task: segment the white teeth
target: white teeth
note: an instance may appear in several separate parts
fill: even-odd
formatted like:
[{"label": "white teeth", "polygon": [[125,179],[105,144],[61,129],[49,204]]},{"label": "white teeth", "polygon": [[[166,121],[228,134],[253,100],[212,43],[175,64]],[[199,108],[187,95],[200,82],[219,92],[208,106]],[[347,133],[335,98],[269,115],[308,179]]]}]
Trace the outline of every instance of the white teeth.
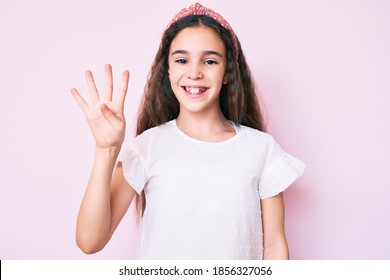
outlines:
[{"label": "white teeth", "polygon": [[186,86],[185,90],[189,93],[193,95],[196,95],[201,93],[205,91],[205,89],[201,88],[203,89],[199,88],[187,88]]},{"label": "white teeth", "polygon": [[199,92],[199,88],[192,88],[191,90],[190,88],[190,93],[193,94],[198,94]]}]

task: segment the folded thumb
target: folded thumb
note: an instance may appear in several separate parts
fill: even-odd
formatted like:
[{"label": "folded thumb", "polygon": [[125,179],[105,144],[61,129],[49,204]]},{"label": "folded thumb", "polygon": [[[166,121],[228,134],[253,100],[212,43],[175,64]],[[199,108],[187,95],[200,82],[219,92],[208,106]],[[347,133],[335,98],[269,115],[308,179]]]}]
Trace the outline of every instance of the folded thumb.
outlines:
[{"label": "folded thumb", "polygon": [[102,104],[100,107],[100,109],[103,115],[110,124],[110,125],[114,127],[121,126],[121,121],[110,109],[106,104]]}]

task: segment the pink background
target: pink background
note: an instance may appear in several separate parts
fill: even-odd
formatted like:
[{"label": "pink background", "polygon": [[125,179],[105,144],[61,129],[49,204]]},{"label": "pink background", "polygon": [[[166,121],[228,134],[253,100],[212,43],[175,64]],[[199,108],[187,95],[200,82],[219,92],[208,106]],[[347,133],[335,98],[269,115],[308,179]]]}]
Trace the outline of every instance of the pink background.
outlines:
[{"label": "pink background", "polygon": [[[269,130],[287,151],[306,162],[306,173],[286,193],[286,230],[293,259],[390,259],[389,189],[390,127],[390,31],[390,1],[305,0],[287,1],[208,1],[201,2],[221,13],[231,24],[239,37],[266,106]],[[0,0],[0,83],[1,87],[0,190],[0,259],[128,259],[134,257],[134,225],[131,211],[127,214],[108,246],[102,252],[92,256],[86,256],[75,246],[74,237],[76,216],[91,167],[94,143],[81,111],[71,97],[70,89],[75,86],[87,95],[84,75],[86,69],[92,69],[101,85],[104,63],[112,63],[117,81],[122,69],[130,69],[132,77],[126,107],[128,123],[128,137],[132,137],[136,112],[148,71],[158,46],[162,30],[177,10],[194,3],[190,1],[132,1],[118,0],[102,1]]]}]

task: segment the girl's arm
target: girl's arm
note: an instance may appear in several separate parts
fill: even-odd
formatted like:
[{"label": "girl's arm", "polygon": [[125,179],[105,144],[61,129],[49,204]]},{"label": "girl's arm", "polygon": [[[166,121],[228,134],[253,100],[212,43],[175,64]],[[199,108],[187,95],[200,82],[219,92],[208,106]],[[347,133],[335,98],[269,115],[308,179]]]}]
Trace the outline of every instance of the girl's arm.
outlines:
[{"label": "girl's arm", "polygon": [[76,89],[72,89],[72,94],[84,113],[96,143],[94,161],[91,174],[79,212],[77,223],[76,236],[77,245],[86,253],[93,253],[99,251],[106,245],[120,221],[126,212],[135,194],[134,190],[125,181],[121,165],[118,165],[114,173],[115,164],[120,150],[125,137],[125,132],[126,124],[124,116],[124,103],[128,85],[129,75],[128,71],[123,72],[122,78],[115,101],[112,97],[113,91],[113,85],[112,70],[110,65],[105,65],[105,73],[103,98],[100,97],[93,78],[91,71],[86,71],[86,77],[91,99],[91,105],[86,102]]},{"label": "girl's arm", "polygon": [[261,200],[262,221],[263,225],[263,247],[264,245],[263,259],[267,260],[278,259],[280,260],[285,259],[285,260],[289,259],[289,252],[284,230],[284,206],[283,193],[279,193],[279,194],[270,198],[265,199]]},{"label": "girl's arm", "polygon": [[84,253],[91,254],[100,251],[107,244],[130,205],[135,195],[135,191],[129,185],[124,178],[121,164],[119,163],[113,174],[114,165],[119,151],[115,149],[109,150],[101,150],[96,147],[95,158],[90,178],[80,208],[77,221],[76,234],[76,242],[78,246]]}]

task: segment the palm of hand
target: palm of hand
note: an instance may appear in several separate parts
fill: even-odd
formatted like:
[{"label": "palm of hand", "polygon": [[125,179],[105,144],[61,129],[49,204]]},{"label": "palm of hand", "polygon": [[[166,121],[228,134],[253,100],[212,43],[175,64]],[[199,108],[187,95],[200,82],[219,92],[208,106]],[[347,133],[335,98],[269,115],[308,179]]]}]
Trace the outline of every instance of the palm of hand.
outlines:
[{"label": "palm of hand", "polygon": [[93,105],[91,109],[86,113],[86,117],[92,132],[97,144],[101,148],[107,148],[111,146],[120,146],[123,141],[122,135],[125,129],[125,120],[120,108],[116,108],[115,104],[112,102],[106,102],[105,105],[112,111],[113,115],[117,117],[117,122],[112,125],[105,117],[102,112],[101,108],[104,104],[100,102]]},{"label": "palm of hand", "polygon": [[112,70],[110,65],[105,65],[105,72],[104,95],[104,101],[100,99],[91,71],[86,71],[86,77],[92,101],[92,105],[88,105],[76,89],[72,89],[72,93],[76,101],[80,106],[84,113],[96,143],[96,147],[104,149],[114,147],[120,147],[124,141],[126,124],[124,116],[124,102],[127,90],[129,77],[128,71],[123,72],[121,83],[115,101],[112,100],[112,93],[113,89],[112,78]]}]

